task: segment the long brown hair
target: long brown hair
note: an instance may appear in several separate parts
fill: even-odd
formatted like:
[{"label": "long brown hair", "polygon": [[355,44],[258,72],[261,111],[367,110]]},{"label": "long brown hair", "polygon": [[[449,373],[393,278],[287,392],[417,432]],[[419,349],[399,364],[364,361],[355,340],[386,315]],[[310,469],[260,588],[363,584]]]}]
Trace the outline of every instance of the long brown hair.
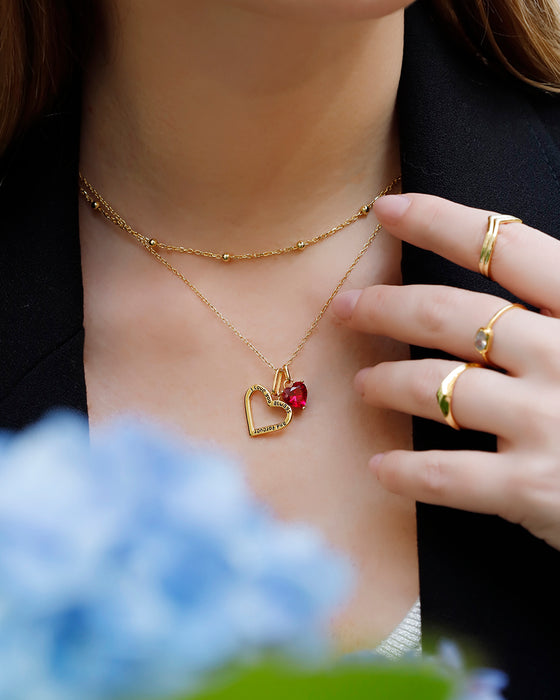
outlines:
[{"label": "long brown hair", "polygon": [[[0,154],[11,140],[43,112],[85,61],[90,43],[88,39],[97,32],[98,19],[93,0],[0,0]],[[452,31],[459,34],[466,45],[484,60],[505,70],[526,83],[549,91],[560,92],[560,3],[556,0],[430,0],[436,12]]]},{"label": "long brown hair", "polygon": [[556,0],[430,0],[443,20],[459,35],[471,50],[490,63],[501,67],[519,79],[535,87],[554,92],[560,92],[560,2]]}]

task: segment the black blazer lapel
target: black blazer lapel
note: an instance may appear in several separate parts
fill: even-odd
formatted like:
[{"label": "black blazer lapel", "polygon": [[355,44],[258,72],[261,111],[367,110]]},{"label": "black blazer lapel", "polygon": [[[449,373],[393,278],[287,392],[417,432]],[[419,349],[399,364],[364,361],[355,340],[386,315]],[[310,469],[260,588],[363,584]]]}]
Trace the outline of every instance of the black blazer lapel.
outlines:
[{"label": "black blazer lapel", "polygon": [[68,406],[86,413],[86,398],[83,368],[83,298],[78,230],[78,204],[77,187],[79,128],[78,96],[72,96],[67,105],[60,110],[46,116],[3,160],[0,166],[0,304],[3,319],[0,334],[0,427],[20,428],[35,420],[52,406]]}]

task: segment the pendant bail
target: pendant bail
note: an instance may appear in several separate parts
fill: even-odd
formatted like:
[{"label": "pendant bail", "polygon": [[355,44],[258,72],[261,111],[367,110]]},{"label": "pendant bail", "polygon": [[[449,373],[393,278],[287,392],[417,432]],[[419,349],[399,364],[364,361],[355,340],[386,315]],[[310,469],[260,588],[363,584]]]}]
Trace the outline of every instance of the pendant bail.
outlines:
[{"label": "pendant bail", "polygon": [[282,391],[286,385],[291,383],[291,378],[289,370],[288,365],[284,365],[283,367],[275,370],[275,374],[273,386],[272,391],[273,395],[280,395]]}]

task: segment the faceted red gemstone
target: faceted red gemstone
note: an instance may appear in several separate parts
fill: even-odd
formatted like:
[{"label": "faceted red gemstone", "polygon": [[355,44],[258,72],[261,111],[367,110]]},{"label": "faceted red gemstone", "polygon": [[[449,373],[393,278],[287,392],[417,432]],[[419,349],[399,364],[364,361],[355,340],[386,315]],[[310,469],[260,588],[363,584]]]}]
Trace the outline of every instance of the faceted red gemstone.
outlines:
[{"label": "faceted red gemstone", "polygon": [[307,389],[304,382],[297,381],[283,390],[281,397],[282,400],[293,408],[305,408],[307,401]]}]

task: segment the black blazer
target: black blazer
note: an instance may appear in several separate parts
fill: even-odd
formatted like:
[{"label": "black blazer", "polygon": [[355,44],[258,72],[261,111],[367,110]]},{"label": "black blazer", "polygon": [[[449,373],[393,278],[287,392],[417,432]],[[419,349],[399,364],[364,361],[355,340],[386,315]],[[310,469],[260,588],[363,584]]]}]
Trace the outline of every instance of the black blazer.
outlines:
[{"label": "black blazer", "polygon": [[[404,190],[431,193],[468,205],[517,215],[529,224],[560,238],[560,99],[532,91],[494,73],[460,51],[435,24],[422,1],[407,10],[404,63],[398,101]],[[79,113],[76,98],[60,109],[45,116],[0,163],[0,426],[20,428],[57,404],[87,412],[83,364],[83,304],[78,227],[77,188]],[[506,670],[512,679],[508,697],[517,700],[560,698],[560,553],[518,527],[494,517],[418,504],[418,543],[423,626],[426,646],[442,632],[449,637],[470,639],[483,651],[485,662]],[[403,283],[448,284],[510,296],[489,281],[426,252],[405,245],[402,263]],[[494,449],[493,438],[418,419],[414,421],[415,449]],[[414,358],[431,354],[421,348],[412,348]]]}]

